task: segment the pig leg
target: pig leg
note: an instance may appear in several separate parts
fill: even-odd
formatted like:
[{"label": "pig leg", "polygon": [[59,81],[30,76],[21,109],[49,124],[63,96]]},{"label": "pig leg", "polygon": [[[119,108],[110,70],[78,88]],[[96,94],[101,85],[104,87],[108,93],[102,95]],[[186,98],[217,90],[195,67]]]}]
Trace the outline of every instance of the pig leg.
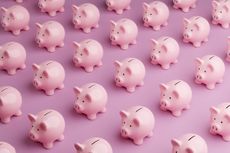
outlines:
[{"label": "pig leg", "polygon": [[14,116],[21,116],[22,114],[21,110],[20,110],[14,114],[16,115]]},{"label": "pig leg", "polygon": [[43,9],[41,9],[41,12],[44,13],[46,11]]},{"label": "pig leg", "polygon": [[125,88],[127,89],[127,91],[131,93],[135,91],[135,86],[133,86]]},{"label": "pig leg", "polygon": [[147,137],[152,137],[153,136],[153,132],[151,131]]},{"label": "pig leg", "polygon": [[46,95],[50,96],[53,95],[54,95],[54,90],[47,90],[49,91],[45,91]]},{"label": "pig leg", "polygon": [[215,26],[216,25],[219,23],[215,20],[212,20],[212,22]]},{"label": "pig leg", "polygon": [[208,40],[207,36],[204,40],[204,42],[207,42]]},{"label": "pig leg", "polygon": [[190,105],[189,104],[185,106],[185,110],[186,110],[190,109]]},{"label": "pig leg", "polygon": [[135,40],[134,40],[130,43],[133,45],[134,45],[138,42]]},{"label": "pig leg", "polygon": [[185,12],[189,12],[189,7],[186,7],[181,9],[183,10],[181,11]]},{"label": "pig leg", "polygon": [[90,67],[85,67],[85,71],[88,72],[92,72],[94,68],[93,66],[88,66]]},{"label": "pig leg", "polygon": [[61,141],[65,140],[64,139],[64,135],[63,134],[56,140]]},{"label": "pig leg", "polygon": [[16,74],[16,69],[9,69],[11,70],[7,70],[8,74],[12,75]]},{"label": "pig leg", "polygon": [[103,65],[102,61],[100,61],[96,66],[100,67],[101,66]]},{"label": "pig leg", "polygon": [[49,15],[53,17],[54,16],[56,16],[56,11],[52,11],[47,13],[49,14]]},{"label": "pig leg", "polygon": [[24,64],[19,68],[21,69],[25,69],[26,67],[26,65]]},{"label": "pig leg", "polygon": [[131,6],[129,4],[126,8],[126,10],[130,10],[131,8]]},{"label": "pig leg", "polygon": [[210,90],[211,90],[215,88],[215,83],[211,84],[207,84],[206,87]]},{"label": "pig leg", "polygon": [[222,138],[226,141],[230,141],[230,136],[225,136]]},{"label": "pig leg", "polygon": [[49,47],[47,47],[47,50],[50,52],[55,52],[55,47],[53,46]]},{"label": "pig leg", "polygon": [[141,81],[139,85],[139,86],[143,86],[144,85],[144,81]]},{"label": "pig leg", "polygon": [[125,50],[128,49],[129,44],[128,46],[128,44],[125,44],[120,46],[121,48],[121,49]]},{"label": "pig leg", "polygon": [[144,24],[145,27],[149,27],[149,24],[145,23]]},{"label": "pig leg", "polygon": [[46,149],[50,149],[53,148],[53,142],[49,142],[47,143],[43,143],[43,145]]},{"label": "pig leg", "polygon": [[13,34],[17,36],[18,35],[20,34],[20,30],[15,30],[11,32],[13,33]]},{"label": "pig leg", "polygon": [[181,115],[181,110],[176,110],[178,111],[173,111],[172,114],[176,117],[182,116]]},{"label": "pig leg", "polygon": [[140,145],[143,144],[143,138],[141,138],[137,139],[139,138],[133,140],[136,145]]},{"label": "pig leg", "polygon": [[193,46],[197,48],[201,46],[201,42],[193,42]]},{"label": "pig leg", "polygon": [[64,88],[64,84],[62,83],[61,85],[57,87],[59,89],[63,89]]},{"label": "pig leg", "polygon": [[110,43],[115,46],[118,45],[113,41]]},{"label": "pig leg", "polygon": [[107,8],[108,11],[112,11],[112,8],[108,7]]},{"label": "pig leg", "polygon": [[116,11],[117,14],[122,14],[123,12],[123,10],[121,9],[117,10]]},{"label": "pig leg", "polygon": [[83,28],[83,31],[86,33],[90,33],[91,32],[91,28]]},{"label": "pig leg", "polygon": [[3,118],[1,119],[2,123],[6,124],[10,122],[11,120],[11,118],[9,117],[5,117],[7,118]]},{"label": "pig leg", "polygon": [[184,38],[183,41],[183,42],[188,43],[189,41],[188,40]]},{"label": "pig leg", "polygon": [[153,30],[157,31],[160,30],[160,25],[156,25],[158,26],[153,26]]},{"label": "pig leg", "polygon": [[98,28],[99,26],[98,22],[95,26],[94,24],[94,28]]},{"label": "pig leg", "polygon": [[27,26],[29,25],[25,26],[23,30],[26,31],[30,30],[29,29],[29,26]]},{"label": "pig leg", "polygon": [[59,10],[59,12],[64,12],[64,7],[61,7]]},{"label": "pig leg", "polygon": [[223,79],[221,79],[216,83],[222,83],[223,81]]},{"label": "pig leg", "polygon": [[222,27],[226,29],[230,28],[229,27],[229,24],[228,23],[225,23],[221,24]]},{"label": "pig leg", "polygon": [[162,68],[166,70],[170,68],[170,64],[165,64],[161,66]]},{"label": "pig leg", "polygon": [[195,79],[195,83],[200,84],[202,83],[199,81],[200,80]]},{"label": "pig leg", "polygon": [[172,62],[174,64],[178,63],[178,60],[177,59]]},{"label": "pig leg", "polygon": [[163,26],[167,26],[168,24],[167,20],[164,24],[163,22]]},{"label": "pig leg", "polygon": [[96,114],[89,114],[88,116],[87,114],[87,118],[90,120],[95,120],[96,118]]},{"label": "pig leg", "polygon": [[178,9],[180,8],[176,5],[173,5],[173,8]]},{"label": "pig leg", "polygon": [[105,113],[107,110],[105,107],[101,110],[101,113]]},{"label": "pig leg", "polygon": [[191,8],[196,8],[196,3],[195,3],[191,5]]},{"label": "pig leg", "polygon": [[62,42],[57,46],[61,47],[64,47],[64,42]]}]

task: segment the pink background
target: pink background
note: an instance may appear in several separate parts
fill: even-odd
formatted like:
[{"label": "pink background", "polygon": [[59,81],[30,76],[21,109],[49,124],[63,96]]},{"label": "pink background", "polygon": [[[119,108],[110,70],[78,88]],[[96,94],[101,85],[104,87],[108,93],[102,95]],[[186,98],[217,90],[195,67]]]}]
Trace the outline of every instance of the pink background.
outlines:
[{"label": "pink background", "polygon": [[[209,54],[214,54],[219,56],[224,59],[227,46],[227,36],[230,35],[230,30],[225,30],[218,26],[211,25],[210,40],[199,48],[195,48],[188,44],[182,43],[181,35],[183,17],[191,17],[195,15],[200,15],[211,21],[211,0],[199,0],[197,8],[187,13],[173,9],[171,0],[162,0],[169,6],[170,12],[169,25],[161,30],[156,32],[149,28],[145,28],[142,23],[142,4],[143,0],[133,0],[131,5],[132,9],[126,12],[122,15],[117,15],[113,12],[107,12],[104,0],[66,0],[65,13],[60,13],[55,17],[49,17],[47,14],[41,13],[37,6],[37,1],[33,0],[24,0],[25,2],[21,4],[28,9],[31,15],[30,30],[16,37],[0,28],[0,44],[10,41],[17,41],[23,44],[27,51],[27,68],[22,71],[18,71],[15,76],[9,76],[4,72],[0,70],[0,85],[10,85],[15,87],[21,91],[23,98],[22,116],[14,119],[7,125],[0,124],[0,140],[11,143],[16,149],[18,153],[30,153],[34,152],[39,153],[47,152],[54,153],[71,153],[75,152],[73,145],[76,142],[81,142],[91,137],[97,136],[107,139],[113,147],[114,153],[148,153],[152,152],[159,153],[167,153],[171,152],[171,146],[170,142],[171,138],[178,137],[189,132],[193,132],[202,136],[207,142],[209,149],[209,153],[229,153],[230,149],[230,142],[224,142],[220,137],[214,136],[209,133],[209,107],[230,100],[230,64],[226,63],[226,71],[224,82],[211,91],[202,86],[194,84],[194,58]],[[66,122],[65,141],[55,143],[54,148],[50,150],[46,150],[39,144],[33,142],[28,139],[28,132],[30,124],[27,118],[27,113],[34,113],[49,108],[56,109],[64,115]],[[120,126],[120,120],[119,111],[134,105],[144,105],[151,109],[155,116],[156,120],[156,124],[153,137],[145,140],[143,145],[139,146],[134,145],[131,141],[121,138],[119,134]],[[84,116],[76,114],[73,109],[74,93],[72,88],[76,85],[80,86],[90,82],[96,82],[102,84],[107,90],[109,95],[108,108],[107,113],[98,116],[97,120],[93,121],[89,121]],[[176,118],[169,113],[163,112],[159,109],[159,84],[163,82],[165,83],[174,79],[183,79],[191,85],[193,92],[193,96],[191,109],[183,113],[182,117]],[[56,92],[54,96],[47,96],[42,92],[36,91],[31,82],[33,75],[31,67],[32,63],[38,63],[51,59],[56,60],[62,63],[66,71],[65,89]],[[143,61],[146,67],[147,73],[144,86],[137,89],[135,93],[127,93],[124,89],[115,87],[113,80],[114,69],[113,60],[121,60],[128,57],[136,57]],[[104,47],[103,67],[97,69],[92,73],[87,73],[81,69],[74,67],[72,63],[73,48],[72,41],[80,41],[87,38],[97,39]],[[151,65],[149,61],[150,44],[150,39],[167,35],[173,37],[178,41],[181,47],[181,51],[178,64],[174,65],[168,70],[163,70],[158,66]],[[55,20],[60,22],[64,25],[66,32],[65,46],[54,53],[49,53],[42,49],[38,48],[34,41],[36,28],[34,23],[38,22],[42,23],[49,20]],[[131,18],[138,24],[139,32],[136,45],[131,46],[126,52],[117,47],[111,46],[108,38],[110,25],[109,20],[117,20],[125,17]],[[71,8],[71,4],[81,4],[85,2],[90,2],[95,4],[100,10],[101,14],[100,27],[88,34],[75,30],[71,22],[72,13]],[[8,7],[17,4],[12,0],[0,0],[0,6]],[[152,0],[144,0],[149,3]]]}]

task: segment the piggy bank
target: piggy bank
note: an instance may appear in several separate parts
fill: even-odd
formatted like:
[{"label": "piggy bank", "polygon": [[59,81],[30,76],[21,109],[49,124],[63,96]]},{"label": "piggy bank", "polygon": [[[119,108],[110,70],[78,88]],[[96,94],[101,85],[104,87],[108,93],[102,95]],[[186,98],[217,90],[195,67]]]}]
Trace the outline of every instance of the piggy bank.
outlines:
[{"label": "piggy bank", "polygon": [[114,63],[116,71],[115,76],[115,82],[118,87],[125,87],[128,92],[134,92],[136,87],[136,86],[140,86],[144,85],[144,80],[143,82],[145,75],[145,67],[143,63],[139,60],[135,58],[127,58],[120,62],[119,61],[115,61]]},{"label": "piggy bank", "polygon": [[18,90],[13,87],[7,86],[1,86],[0,89],[0,118],[3,124],[4,123],[9,123],[10,121],[12,116],[20,116],[22,114],[21,112],[22,98],[21,94]]},{"label": "piggy bank", "polygon": [[56,49],[56,47],[62,47],[64,46],[65,30],[63,26],[58,22],[54,21],[48,21],[42,24],[36,23],[37,28],[37,32],[35,40],[39,47],[44,48],[45,48],[50,52],[54,52]]},{"label": "piggy bank", "polygon": [[96,83],[88,83],[90,84],[86,84],[81,87],[77,87],[77,85],[74,89],[74,91],[76,95],[76,101],[75,99],[74,109],[75,109],[77,113],[82,113],[86,115],[88,119],[92,120],[96,119],[96,115],[101,112],[102,113],[106,111],[106,106],[108,98],[108,95],[104,87]]},{"label": "piggy bank", "polygon": [[220,2],[213,0],[215,1],[212,1],[213,10],[212,13],[212,19],[213,17],[212,23],[215,24],[219,24],[224,28],[226,29],[229,28],[230,20],[230,1],[226,0],[228,1],[220,1]]},{"label": "piggy bank", "polygon": [[32,126],[29,132],[29,137],[32,141],[39,142],[43,144],[44,148],[49,149],[53,148],[53,144],[56,140],[61,141],[64,139],[64,135],[63,135],[65,127],[65,121],[62,115],[58,112],[54,110],[48,109],[49,110],[44,110],[40,112],[36,115],[30,114],[28,114],[28,117],[30,121]]},{"label": "piggy bank", "polygon": [[177,139],[173,139],[171,140],[172,146],[172,153],[208,153],[208,148],[206,143],[204,139],[200,136],[196,134],[188,133],[190,134],[186,134]]},{"label": "piggy bank", "polygon": [[63,89],[64,87],[65,71],[62,65],[59,63],[58,62],[49,60],[49,61],[42,62],[41,64],[33,64],[32,68],[33,68],[34,73],[34,77],[33,82],[34,87],[40,90],[44,90],[47,96],[48,95],[53,95],[56,88],[57,89]]},{"label": "piggy bank", "polygon": [[75,51],[73,59],[74,65],[77,67],[82,67],[84,68],[86,72],[91,72],[93,71],[95,66],[102,66],[102,60],[101,62],[103,55],[103,48],[101,44],[97,41],[92,39],[87,39],[79,43],[75,42],[73,43],[74,45]]},{"label": "piggy bank", "polygon": [[178,117],[181,115],[182,111],[190,108],[190,105],[192,97],[192,91],[190,86],[185,82],[181,80],[173,80],[165,84],[160,84],[161,97],[160,100],[160,106],[161,110],[166,111],[170,111],[174,116]]},{"label": "piggy bank", "polygon": [[22,0],[14,0],[18,3],[22,3],[24,1]]},{"label": "piggy bank", "polygon": [[73,5],[72,4],[73,16],[73,23],[75,28],[77,29],[81,29],[86,33],[92,32],[91,31],[91,29],[94,28],[98,28],[99,26],[100,13],[98,8],[94,5],[90,3],[85,3],[79,6]]},{"label": "piggy bank", "polygon": [[111,145],[104,139],[96,137],[92,137],[94,138],[91,138],[87,140],[82,144],[78,143],[74,144],[75,150],[76,148],[77,153],[113,153]]},{"label": "piggy bank", "polygon": [[46,12],[51,16],[56,16],[56,13],[59,12],[64,12],[64,8],[65,0],[47,0],[49,1],[45,0],[39,0],[38,5],[38,6],[41,10],[41,12]]},{"label": "piggy bank", "polygon": [[137,26],[135,22],[129,19],[125,18],[123,18],[116,22],[111,20],[110,22],[111,22],[110,38],[112,46],[113,45],[119,45],[122,49],[126,50],[127,48],[128,50],[129,44],[136,44],[136,39],[138,34],[138,30]]},{"label": "piggy bank", "polygon": [[197,0],[173,0],[173,7],[176,9],[180,9],[184,12],[189,12],[190,8],[195,8],[196,6],[196,4]]},{"label": "piggy bank", "polygon": [[225,71],[225,65],[221,58],[217,57],[219,56],[211,55],[207,55],[201,58],[196,58],[195,63],[196,61],[196,63],[195,82],[198,84],[205,84],[208,89],[214,89],[216,84],[221,82],[222,84]]},{"label": "piggy bank", "polygon": [[230,35],[228,38],[228,46],[226,59],[229,63],[230,61]]},{"label": "piggy bank", "polygon": [[124,10],[129,10],[130,8],[130,6],[131,0],[106,0],[107,9],[110,11],[114,11],[118,14],[122,14]]},{"label": "piggy bank", "polygon": [[154,31],[160,30],[161,26],[166,26],[168,25],[169,11],[169,10],[166,4],[160,1],[154,1],[149,4],[145,3],[143,3],[144,13],[143,17],[144,25],[144,26],[148,27],[152,27]]},{"label": "piggy bank", "polygon": [[195,16],[189,19],[185,18],[184,19],[184,25],[183,40],[185,43],[189,43],[189,42],[193,44],[193,46],[198,47],[200,47],[202,42],[206,42],[208,41],[208,37],[210,32],[210,27],[209,22],[204,18],[199,16]]},{"label": "piggy bank", "polygon": [[0,69],[5,70],[7,71],[9,75],[14,75],[18,69],[23,69],[27,66],[25,65],[26,57],[26,51],[24,47],[20,44],[16,42],[10,42],[6,43],[1,46],[0,47]]},{"label": "piggy bank", "polygon": [[168,69],[170,68],[170,64],[173,64],[178,62],[177,58],[178,58],[180,50],[180,48],[176,40],[170,37],[166,37],[168,36],[164,37],[161,37],[157,40],[152,39],[152,49],[150,55],[151,59],[151,63],[155,65],[158,64],[164,69]]},{"label": "piggy bank", "polygon": [[210,132],[215,135],[220,135],[226,141],[230,141],[230,103],[223,103],[214,108],[214,106],[210,108],[211,116],[211,125]]},{"label": "piggy bank", "polygon": [[3,153],[16,153],[16,152],[15,148],[11,145],[5,142],[0,142],[0,152]]},{"label": "piggy bank", "polygon": [[1,23],[4,30],[6,31],[10,31],[15,35],[19,35],[22,30],[29,30],[29,25],[30,15],[26,8],[23,7],[19,5],[15,5],[8,8],[1,7],[2,13],[3,11]]},{"label": "piggy bank", "polygon": [[151,137],[153,134],[153,130],[155,123],[155,119],[153,113],[147,108],[143,106],[135,106],[125,110],[121,111],[120,114],[122,123],[121,128],[121,136],[125,138],[129,138],[133,140],[134,144],[139,145],[141,145],[142,144],[145,137]]}]

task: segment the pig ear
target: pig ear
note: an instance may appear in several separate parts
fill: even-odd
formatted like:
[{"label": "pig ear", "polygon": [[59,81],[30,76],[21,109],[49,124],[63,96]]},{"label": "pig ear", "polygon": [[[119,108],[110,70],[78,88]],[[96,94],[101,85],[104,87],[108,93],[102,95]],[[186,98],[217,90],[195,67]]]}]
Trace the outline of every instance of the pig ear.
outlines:
[{"label": "pig ear", "polygon": [[186,153],[194,153],[193,149],[191,148],[186,148]]},{"label": "pig ear", "polygon": [[12,12],[9,14],[12,19],[15,19],[15,15],[14,12]]},{"label": "pig ear", "polygon": [[168,86],[166,84],[162,83],[160,85],[160,89],[162,92],[168,89]]},{"label": "pig ear", "polygon": [[185,27],[186,26],[190,23],[190,20],[186,18],[184,18],[183,22]]},{"label": "pig ear", "polygon": [[229,9],[228,4],[224,4],[223,8],[224,8],[226,12],[229,12],[230,7]]},{"label": "pig ear", "polygon": [[74,146],[77,151],[83,151],[84,150],[84,146],[82,144],[78,143],[77,143],[75,144],[74,145]]},{"label": "pig ear", "polygon": [[173,91],[172,93],[176,99],[179,99],[179,93],[177,91]]},{"label": "pig ear", "polygon": [[74,86],[74,91],[76,95],[79,95],[82,91],[82,89],[76,86],[75,88]]},{"label": "pig ear", "polygon": [[120,114],[121,118],[127,118],[129,114],[128,112],[124,111],[120,111]]},{"label": "pig ear", "polygon": [[7,13],[7,9],[5,7],[1,7],[1,11],[5,13],[6,11]]},{"label": "pig ear", "polygon": [[213,106],[210,108],[210,112],[213,114],[218,114],[219,113],[219,109]]},{"label": "pig ear", "polygon": [[176,139],[172,139],[171,142],[172,145],[175,146],[179,146],[177,147],[181,146],[181,142],[180,141]]},{"label": "pig ear", "polygon": [[40,125],[39,125],[42,130],[46,131],[48,128],[47,124],[45,122],[41,122]]},{"label": "pig ear", "polygon": [[80,44],[78,42],[74,41],[73,42],[74,47],[76,47],[76,49],[80,48]]},{"label": "pig ear", "polygon": [[85,98],[86,98],[88,102],[92,102],[92,98],[90,94],[86,94]]},{"label": "pig ear", "polygon": [[213,8],[216,8],[219,4],[219,2],[218,2],[214,0],[213,2],[212,0],[212,4]]},{"label": "pig ear", "polygon": [[197,30],[200,30],[200,25],[197,23],[194,24],[194,25]]},{"label": "pig ear", "polygon": [[44,70],[42,74],[44,76],[47,78],[49,78],[49,74],[47,70]]},{"label": "pig ear", "polygon": [[121,24],[120,29],[122,33],[126,33],[126,28],[122,25]]},{"label": "pig ear", "polygon": [[45,33],[48,35],[50,35],[50,31],[47,27],[45,30]]},{"label": "pig ear", "polygon": [[203,64],[203,60],[199,58],[196,58],[195,61],[196,65],[198,65],[198,66],[202,64]]},{"label": "pig ear", "polygon": [[163,45],[161,46],[164,52],[167,53],[168,51],[168,49],[166,45]]},{"label": "pig ear", "polygon": [[151,41],[154,47],[157,45],[158,45],[158,41],[154,39],[151,39]]},{"label": "pig ear", "polygon": [[120,68],[122,65],[122,63],[116,60],[114,63],[114,64],[116,68]]},{"label": "pig ear", "polygon": [[89,55],[89,50],[86,48],[84,48],[83,51],[86,55]]},{"label": "pig ear", "polygon": [[74,12],[78,11],[79,7],[75,5],[72,5],[72,11]]},{"label": "pig ear", "polygon": [[34,71],[38,71],[40,68],[40,66],[36,64],[34,64],[33,63],[32,68]]},{"label": "pig ear", "polygon": [[5,56],[3,57],[9,58],[10,56],[8,52],[6,51],[4,51],[3,55]]},{"label": "pig ear", "polygon": [[4,102],[2,97],[0,97],[0,106],[3,106],[4,105],[3,101]]},{"label": "pig ear", "polygon": [[82,13],[86,18],[88,15],[86,10],[82,10]]},{"label": "pig ear", "polygon": [[143,5],[144,10],[147,10],[149,8],[149,4],[148,4],[144,2]]},{"label": "pig ear", "polygon": [[131,68],[128,67],[125,69],[128,74],[131,75],[132,73],[132,72]]},{"label": "pig ear", "polygon": [[36,121],[37,117],[36,116],[32,114],[28,114],[28,118],[31,122],[32,123]]},{"label": "pig ear", "polygon": [[43,26],[39,23],[36,23],[36,27],[39,29],[43,28],[41,27]]},{"label": "pig ear", "polygon": [[140,126],[140,122],[139,119],[135,118],[133,120],[134,125],[138,127]]},{"label": "pig ear", "polygon": [[212,64],[208,64],[208,66],[207,66],[210,70],[212,73],[214,70],[214,68]]},{"label": "pig ear", "polygon": [[116,26],[116,22],[112,20],[110,20],[111,27],[115,27]]},{"label": "pig ear", "polygon": [[225,117],[230,123],[230,114],[226,114]]},{"label": "pig ear", "polygon": [[159,14],[159,12],[157,8],[155,7],[152,8],[155,13],[158,14]]}]

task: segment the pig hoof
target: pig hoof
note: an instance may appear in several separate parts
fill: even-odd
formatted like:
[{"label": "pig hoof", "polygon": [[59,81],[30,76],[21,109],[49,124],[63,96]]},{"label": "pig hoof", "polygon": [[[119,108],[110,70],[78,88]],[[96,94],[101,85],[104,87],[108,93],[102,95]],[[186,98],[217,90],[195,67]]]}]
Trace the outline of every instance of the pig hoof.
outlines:
[{"label": "pig hoof", "polygon": [[162,68],[165,70],[169,69],[171,67],[168,65],[162,65]]},{"label": "pig hoof", "polygon": [[178,6],[177,5],[173,5],[173,8],[178,9]]},{"label": "pig hoof", "polygon": [[192,44],[194,45],[193,46],[197,48],[201,46],[201,43],[200,42],[196,42]]},{"label": "pig hoof", "polygon": [[160,26],[153,26],[153,30],[157,31],[160,30]]},{"label": "pig hoof", "polygon": [[128,49],[128,45],[121,45],[121,49],[126,50]]},{"label": "pig hoof", "polygon": [[59,11],[60,12],[65,12],[63,11],[65,10],[63,6]]},{"label": "pig hoof", "polygon": [[153,136],[153,132],[151,131],[149,135],[148,136],[148,137],[152,137]]},{"label": "pig hoof", "polygon": [[59,86],[58,89],[63,89],[64,88],[64,84],[63,84]]},{"label": "pig hoof", "polygon": [[13,70],[9,70],[7,71],[9,75],[15,75],[16,74],[16,70],[14,68]]},{"label": "pig hoof", "polygon": [[99,67],[103,65],[102,61],[101,61],[96,65]]},{"label": "pig hoof", "polygon": [[185,12],[189,12],[189,8],[183,8],[182,11]]},{"label": "pig hoof", "polygon": [[126,10],[130,10],[131,8],[130,4],[129,6],[126,7]]},{"label": "pig hoof", "polygon": [[145,28],[146,27],[148,27],[150,26],[146,23],[144,23]]},{"label": "pig hoof", "polygon": [[123,10],[117,10],[116,13],[119,14],[123,14]]},{"label": "pig hoof", "polygon": [[26,31],[28,31],[30,29],[29,26],[27,26],[23,29]]},{"label": "pig hoof", "polygon": [[134,140],[134,142],[136,145],[140,145],[143,144],[143,139],[137,139],[139,140]]},{"label": "pig hoof", "polygon": [[6,118],[1,119],[2,123],[6,124],[10,122],[11,118],[10,120],[10,117]]},{"label": "pig hoof", "polygon": [[223,83],[223,79],[222,79],[217,82],[219,83]]},{"label": "pig hoof", "polygon": [[226,141],[230,141],[230,137],[224,137],[222,138]]},{"label": "pig hoof", "polygon": [[54,90],[51,90],[49,91],[44,92],[47,93],[45,94],[49,96],[54,95]]},{"label": "pig hoof", "polygon": [[215,84],[208,84],[210,85],[206,85],[207,89],[211,90],[215,88]]},{"label": "pig hoof", "polygon": [[85,71],[89,73],[93,71],[94,68],[92,67],[88,67],[84,69],[86,70]]},{"label": "pig hoof", "polygon": [[52,11],[54,12],[49,12],[48,14],[53,17],[56,16],[56,11]]},{"label": "pig hoof", "polygon": [[48,51],[51,52],[55,52],[55,47],[51,47],[47,48]]},{"label": "pig hoof", "polygon": [[134,39],[131,44],[134,45],[137,43],[136,39],[135,41]]},{"label": "pig hoof", "polygon": [[175,111],[177,112],[172,112],[172,114],[176,117],[182,116],[181,115],[181,111]]},{"label": "pig hoof", "polygon": [[58,46],[60,47],[64,47],[64,43],[63,42]]},{"label": "pig hoof", "polygon": [[96,114],[90,114],[92,115],[88,115],[87,118],[90,120],[95,120],[96,118]]},{"label": "pig hoof", "polygon": [[142,82],[138,85],[140,86],[143,86],[144,85],[144,81],[140,81]]},{"label": "pig hoof", "polygon": [[107,109],[106,108],[102,108],[104,109],[100,112],[105,113]]},{"label": "pig hoof", "polygon": [[214,20],[212,20],[212,24],[217,25],[218,23]]},{"label": "pig hoof", "polygon": [[133,93],[135,91],[135,87],[128,87],[127,90],[128,92]]},{"label": "pig hoof", "polygon": [[21,116],[22,114],[21,110],[20,110],[14,115],[17,116]]},{"label": "pig hoof", "polygon": [[194,3],[195,4],[191,5],[191,8],[196,8],[196,4]]},{"label": "pig hoof", "polygon": [[91,28],[85,28],[82,30],[86,33],[90,33],[91,32]]},{"label": "pig hoof", "polygon": [[162,25],[165,26],[169,25],[168,24],[168,22],[166,22]]},{"label": "pig hoof", "polygon": [[228,29],[229,28],[229,24],[222,24],[222,26],[224,29]]},{"label": "pig hoof", "polygon": [[99,24],[97,24],[93,27],[98,28],[99,28]]},{"label": "pig hoof", "polygon": [[20,34],[20,30],[15,30],[17,31],[13,31],[12,33],[17,36]]},{"label": "pig hoof", "polygon": [[58,140],[59,141],[63,141],[64,139],[64,134],[63,136],[62,134]]},{"label": "pig hoof", "polygon": [[48,144],[43,144],[43,145],[46,149],[50,149],[53,148],[53,143],[46,143]]},{"label": "pig hoof", "polygon": [[24,69],[26,68],[26,65],[24,64],[19,68]]}]

